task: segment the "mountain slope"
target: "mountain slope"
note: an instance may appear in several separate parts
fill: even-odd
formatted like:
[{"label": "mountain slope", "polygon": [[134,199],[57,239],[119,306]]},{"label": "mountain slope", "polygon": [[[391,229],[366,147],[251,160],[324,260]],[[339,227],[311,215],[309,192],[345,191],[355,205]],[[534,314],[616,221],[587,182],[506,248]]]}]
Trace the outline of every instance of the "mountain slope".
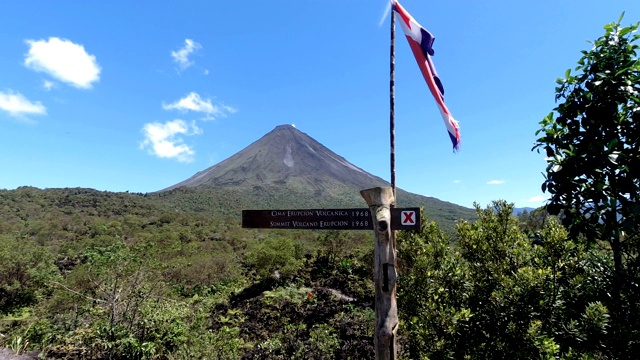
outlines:
[{"label": "mountain slope", "polygon": [[[164,201],[172,204],[176,210],[205,212],[238,216],[241,209],[261,209],[355,207],[367,207],[359,192],[360,190],[380,186],[389,186],[388,182],[363,170],[327,148],[306,134],[289,125],[280,125],[244,149],[225,160],[155,194]],[[423,206],[430,219],[447,223],[449,228],[458,219],[472,219],[476,216],[473,210],[440,200],[411,193],[398,189],[397,196],[397,205],[401,207]]]},{"label": "mountain slope", "polygon": [[244,149],[222,162],[196,174],[190,178],[164,190],[182,187],[214,186],[219,187],[240,187],[274,185],[285,185],[290,188],[298,187],[311,189],[319,194],[331,189],[332,185],[336,183],[355,188],[363,189],[388,184],[382,179],[370,174],[349,162],[304,133],[289,125],[281,125]]}]

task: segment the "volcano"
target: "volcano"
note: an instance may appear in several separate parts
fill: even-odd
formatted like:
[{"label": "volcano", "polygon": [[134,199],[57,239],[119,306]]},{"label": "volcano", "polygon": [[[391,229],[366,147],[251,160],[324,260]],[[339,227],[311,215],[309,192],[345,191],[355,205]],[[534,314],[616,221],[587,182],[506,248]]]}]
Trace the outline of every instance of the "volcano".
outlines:
[{"label": "volcano", "polygon": [[340,185],[352,188],[363,189],[379,186],[389,186],[386,181],[363,170],[332,151],[314,139],[290,125],[280,125],[244,149],[216,165],[204,170],[166,190],[185,186],[190,187],[260,187],[272,185],[291,187],[298,189],[306,188],[319,195],[327,193],[333,188]]},{"label": "volcano", "polygon": [[[358,167],[291,125],[280,125],[242,150],[223,161],[202,171],[183,181],[160,191],[167,196],[172,193],[191,194],[196,197],[193,201],[202,211],[211,206],[223,208],[244,209],[286,208],[297,209],[310,208],[367,207],[359,192],[360,190],[380,186],[389,186],[388,182]],[[404,207],[420,206],[425,208],[425,213],[433,220],[442,219],[452,223],[456,220],[473,218],[475,214],[473,210],[454,204],[397,189],[397,205]]]}]

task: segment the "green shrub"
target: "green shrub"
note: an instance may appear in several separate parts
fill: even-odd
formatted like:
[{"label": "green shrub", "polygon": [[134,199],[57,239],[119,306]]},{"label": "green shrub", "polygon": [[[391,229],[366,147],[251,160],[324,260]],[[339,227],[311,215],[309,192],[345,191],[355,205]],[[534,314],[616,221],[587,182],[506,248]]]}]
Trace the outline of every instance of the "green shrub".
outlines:
[{"label": "green shrub", "polygon": [[267,239],[255,245],[248,254],[246,260],[247,264],[251,270],[255,271],[256,275],[261,278],[276,277],[289,277],[295,275],[302,263],[302,252],[300,247],[292,240],[288,238],[279,238],[275,239]]},{"label": "green shrub", "polygon": [[59,273],[54,263],[52,255],[47,248],[40,246],[29,240],[24,239],[20,240],[8,235],[0,235],[0,314],[6,314],[16,309],[34,304],[40,297],[50,291],[50,281],[59,278]]},{"label": "green shrub", "polygon": [[240,359],[249,344],[246,344],[244,340],[240,337],[240,329],[237,327],[228,327],[224,326],[214,332],[210,330],[198,336],[192,336],[173,353],[169,355],[169,359],[179,359],[183,360],[200,359],[216,359],[227,360]]}]

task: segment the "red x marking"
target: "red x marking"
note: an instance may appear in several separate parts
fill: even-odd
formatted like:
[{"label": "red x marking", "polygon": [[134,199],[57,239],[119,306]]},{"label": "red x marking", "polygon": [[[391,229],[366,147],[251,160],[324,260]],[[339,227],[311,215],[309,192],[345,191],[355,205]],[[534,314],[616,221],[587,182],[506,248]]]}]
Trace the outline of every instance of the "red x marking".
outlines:
[{"label": "red x marking", "polygon": [[404,219],[402,222],[403,225],[411,224],[415,224],[414,215],[415,217],[415,212],[411,211],[406,211],[408,212],[402,212],[403,216],[404,214]]}]

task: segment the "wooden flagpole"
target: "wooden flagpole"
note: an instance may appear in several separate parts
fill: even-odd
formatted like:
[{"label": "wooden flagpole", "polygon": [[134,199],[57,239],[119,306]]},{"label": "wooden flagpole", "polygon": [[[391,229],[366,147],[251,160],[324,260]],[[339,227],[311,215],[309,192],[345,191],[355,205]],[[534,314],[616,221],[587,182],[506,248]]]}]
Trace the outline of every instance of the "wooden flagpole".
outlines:
[{"label": "wooden flagpole", "polygon": [[396,231],[391,229],[391,213],[396,203],[395,154],[395,122],[394,115],[395,102],[394,85],[395,62],[395,16],[392,8],[391,15],[390,75],[390,151],[391,187],[379,187],[360,191],[370,209],[375,232],[374,250],[375,315],[374,342],[375,360],[397,360],[397,332],[399,322],[397,312],[396,287],[397,277],[396,244]]},{"label": "wooden flagpole", "polygon": [[396,285],[397,281],[396,240],[396,231],[391,229],[391,210],[396,206],[395,140],[395,12],[391,8],[390,63],[390,151],[391,187],[367,189],[360,192],[369,206],[371,211],[375,235],[374,258],[375,312],[374,347],[376,360],[397,360],[397,334],[399,321],[397,313]]},{"label": "wooden flagpole", "polygon": [[392,8],[391,13],[390,38],[390,155],[391,185],[394,197],[396,197],[396,183],[395,160],[395,12]]}]

